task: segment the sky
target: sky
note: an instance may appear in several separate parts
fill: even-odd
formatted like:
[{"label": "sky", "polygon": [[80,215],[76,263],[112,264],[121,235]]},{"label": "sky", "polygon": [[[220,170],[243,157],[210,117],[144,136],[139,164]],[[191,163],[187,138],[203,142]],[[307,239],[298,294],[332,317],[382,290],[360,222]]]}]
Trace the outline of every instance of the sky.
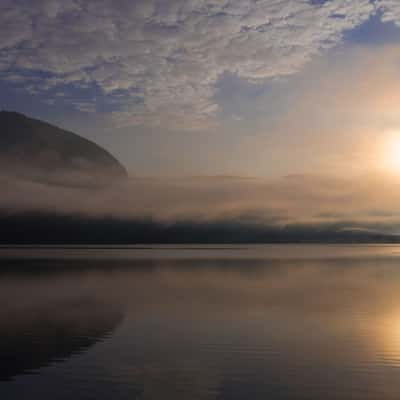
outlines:
[{"label": "sky", "polygon": [[[133,180],[132,187],[103,197],[118,205],[117,213],[174,218],[191,215],[216,218],[222,215],[260,215],[268,220],[304,222],[341,219],[386,224],[389,220],[399,223],[400,177],[400,89],[400,2],[395,0],[26,0],[0,0],[0,108],[22,112],[76,132],[104,146],[126,166]],[[17,186],[13,195],[1,197],[2,204],[25,204],[29,189],[41,194],[48,189]],[[89,213],[93,205],[78,200],[74,193],[68,206],[74,210],[75,202]],[[35,200],[38,207],[48,207],[53,195],[47,194]],[[99,203],[94,209],[106,212],[107,207]],[[155,198],[162,198],[167,207],[161,207]],[[131,192],[137,197],[133,206]]]},{"label": "sky", "polygon": [[380,168],[380,149],[387,134],[399,130],[397,74],[400,36],[400,3],[393,0],[257,0],[143,0],[0,0],[0,108],[19,111],[52,122],[86,136],[107,148],[124,163],[132,174],[141,176],[222,175],[275,176],[319,170],[328,172],[350,170],[357,173]]}]

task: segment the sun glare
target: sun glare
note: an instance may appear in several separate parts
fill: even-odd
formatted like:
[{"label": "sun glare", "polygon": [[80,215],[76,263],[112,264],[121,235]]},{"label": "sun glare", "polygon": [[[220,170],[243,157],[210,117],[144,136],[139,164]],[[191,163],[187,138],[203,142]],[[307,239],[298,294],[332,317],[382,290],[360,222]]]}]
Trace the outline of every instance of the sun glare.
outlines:
[{"label": "sun glare", "polygon": [[397,132],[390,135],[386,145],[384,157],[384,161],[386,166],[391,172],[395,172],[400,173],[400,132]]}]

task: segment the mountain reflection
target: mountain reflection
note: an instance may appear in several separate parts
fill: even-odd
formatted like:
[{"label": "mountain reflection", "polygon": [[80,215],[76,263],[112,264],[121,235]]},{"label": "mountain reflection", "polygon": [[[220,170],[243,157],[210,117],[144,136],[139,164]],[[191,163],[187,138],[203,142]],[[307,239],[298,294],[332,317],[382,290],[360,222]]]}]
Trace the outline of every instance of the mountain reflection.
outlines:
[{"label": "mountain reflection", "polygon": [[[83,352],[108,335],[119,325],[123,316],[119,310],[91,297],[84,297],[77,299],[57,301],[48,304],[37,304],[21,309],[13,309],[3,310],[0,322],[0,352],[1,356],[0,371],[0,380],[9,380],[17,375],[25,373],[34,373],[40,368],[54,362],[64,360],[72,356]],[[8,315],[5,319],[5,311]]]}]

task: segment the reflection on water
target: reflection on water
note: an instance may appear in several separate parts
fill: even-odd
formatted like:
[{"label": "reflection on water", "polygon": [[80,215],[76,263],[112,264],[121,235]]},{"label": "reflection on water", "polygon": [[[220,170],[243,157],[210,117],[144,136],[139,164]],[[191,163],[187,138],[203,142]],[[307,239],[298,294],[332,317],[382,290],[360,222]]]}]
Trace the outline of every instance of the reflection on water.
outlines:
[{"label": "reflection on water", "polygon": [[0,323],[0,352],[1,356],[0,373],[0,380],[7,380],[22,373],[32,373],[41,367],[55,361],[59,361],[80,353],[111,333],[121,321],[122,316],[120,312],[89,297],[68,301],[53,301],[38,305],[31,305],[22,310],[14,309],[12,306],[2,311]]},{"label": "reflection on water", "polygon": [[400,398],[400,248],[392,246],[251,246],[220,248],[159,247],[155,249],[132,248],[16,249],[0,249],[0,374],[0,398],[13,399],[33,398],[50,399],[281,399],[366,399],[387,400]]}]

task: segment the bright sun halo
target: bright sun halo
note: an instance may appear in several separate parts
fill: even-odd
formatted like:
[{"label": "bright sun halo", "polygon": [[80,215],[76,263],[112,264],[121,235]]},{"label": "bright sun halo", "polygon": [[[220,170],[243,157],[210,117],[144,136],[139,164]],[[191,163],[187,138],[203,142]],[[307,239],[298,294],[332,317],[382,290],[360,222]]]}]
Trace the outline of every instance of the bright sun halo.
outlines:
[{"label": "bright sun halo", "polygon": [[400,131],[390,135],[386,146],[385,155],[385,163],[388,169],[389,169],[393,172],[397,172],[400,173]]}]

